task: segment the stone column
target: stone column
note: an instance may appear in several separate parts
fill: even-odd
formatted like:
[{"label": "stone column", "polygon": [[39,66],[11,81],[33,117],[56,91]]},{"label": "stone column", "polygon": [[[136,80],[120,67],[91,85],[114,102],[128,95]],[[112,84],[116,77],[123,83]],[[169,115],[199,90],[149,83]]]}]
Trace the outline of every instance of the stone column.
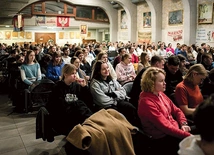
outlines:
[{"label": "stone column", "polygon": [[184,18],[184,43],[188,45],[192,44],[196,42],[196,36],[197,20],[197,2],[194,0],[182,0],[184,9],[183,20]]},{"label": "stone column", "polygon": [[151,12],[152,20],[151,18],[152,34],[152,42],[158,43],[157,42],[162,40],[162,0],[146,0],[146,1],[148,4],[150,8]]},{"label": "stone column", "polygon": [[136,37],[137,33],[137,5],[134,4],[130,1],[132,0],[120,0],[116,1],[118,3],[123,7],[126,12],[128,19],[128,40],[132,42],[136,42],[137,36]]}]

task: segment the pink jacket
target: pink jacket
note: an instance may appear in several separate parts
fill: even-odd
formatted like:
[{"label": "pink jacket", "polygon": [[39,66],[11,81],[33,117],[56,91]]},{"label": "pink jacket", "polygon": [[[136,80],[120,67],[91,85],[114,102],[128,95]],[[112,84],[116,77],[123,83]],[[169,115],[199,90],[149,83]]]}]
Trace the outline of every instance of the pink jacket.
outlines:
[{"label": "pink jacket", "polygon": [[179,128],[183,122],[186,122],[186,119],[182,111],[174,105],[172,101],[162,92],[159,93],[159,97],[154,94],[149,92],[141,92],[139,100],[138,109],[138,114],[144,131],[148,134],[152,136],[156,139],[161,138],[167,135],[173,136],[182,139],[188,136],[190,136],[190,133],[184,131]]},{"label": "pink jacket", "polygon": [[136,75],[133,64],[131,63],[127,65],[123,62],[121,61],[118,65],[117,63],[116,69],[117,79],[121,84],[125,84],[123,83],[130,81],[130,78],[128,77],[133,76],[135,79]]}]

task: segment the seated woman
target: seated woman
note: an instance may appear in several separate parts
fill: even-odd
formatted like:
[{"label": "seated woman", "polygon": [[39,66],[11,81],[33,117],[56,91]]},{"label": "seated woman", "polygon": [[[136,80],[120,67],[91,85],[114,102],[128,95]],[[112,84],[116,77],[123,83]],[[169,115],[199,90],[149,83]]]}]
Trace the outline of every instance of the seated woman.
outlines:
[{"label": "seated woman", "polygon": [[[108,54],[106,52],[102,51],[97,55],[95,63],[96,63],[96,61],[100,60],[107,63],[109,67],[110,74],[113,79],[117,79],[117,76],[115,71],[112,65],[108,60]],[[92,76],[93,78],[94,71],[94,67],[93,65],[92,72]]]},{"label": "seated woman", "polygon": [[191,119],[192,117],[192,115],[198,105],[203,102],[203,97],[201,93],[200,89],[198,85],[202,83],[207,76],[208,74],[206,70],[203,66],[202,64],[196,64],[192,66],[191,66],[184,78],[184,80],[177,85],[175,91],[175,95],[176,103],[188,118]]},{"label": "seated woman", "polygon": [[98,60],[95,64],[94,68],[94,72],[90,86],[91,93],[93,98],[93,101],[99,109],[102,108],[112,108],[117,110],[126,116],[127,120],[131,123],[135,123],[136,115],[136,110],[134,106],[130,103],[125,101],[126,97],[126,92],[124,88],[119,84],[117,80],[113,79],[112,79],[107,62],[105,62]]},{"label": "seated woman", "polygon": [[74,64],[77,69],[76,76],[77,78],[81,78],[86,80],[87,84],[90,79],[90,77],[86,75],[86,73],[82,70],[80,68],[80,63],[81,63],[78,57],[74,56],[71,58],[71,64]]},{"label": "seated woman", "polygon": [[24,83],[28,86],[34,85],[33,84],[33,82],[40,80],[41,80],[41,71],[39,63],[38,64],[35,58],[35,52],[31,50],[30,50],[26,52],[28,53],[27,54],[25,58],[25,62],[22,64],[20,69],[21,73],[21,78]]},{"label": "seated woman", "polygon": [[149,67],[144,73],[142,77],[141,83],[141,87],[142,91],[139,98],[138,111],[138,115],[141,121],[142,127],[145,133],[149,134],[153,137],[152,144],[152,149],[150,154],[158,154],[173,155],[177,153],[178,147],[179,142],[184,138],[190,135],[189,130],[190,132],[190,128],[186,123],[187,121],[182,111],[174,105],[174,103],[163,93],[166,87],[165,78],[165,73],[162,69],[154,67]]},{"label": "seated woman", "polygon": [[54,52],[52,55],[52,60],[49,62],[46,73],[46,77],[51,80],[55,82],[60,81],[62,79],[61,75],[61,71],[64,65],[64,60],[63,62],[62,56],[60,52]]},{"label": "seated woman", "polygon": [[77,79],[76,74],[76,67],[72,64],[66,64],[62,69],[62,80],[57,82],[53,89],[52,88],[52,92],[49,97],[49,100],[47,104],[47,109],[50,114],[51,125],[57,133],[65,135],[69,135],[68,134],[73,127],[78,124],[84,122],[85,119],[89,117],[92,113],[85,103],[89,103],[91,100],[91,98],[89,90],[84,79],[79,80],[75,80]]},{"label": "seated woman", "polygon": [[150,59],[147,53],[146,52],[142,52],[140,56],[140,62],[138,62],[137,73],[138,74],[142,69],[150,66],[149,59]]},{"label": "seated woman", "polygon": [[123,84],[127,82],[132,81],[135,79],[136,75],[133,64],[131,62],[131,55],[129,54],[124,54],[122,57],[121,61],[118,65],[117,63],[116,69],[117,79],[120,83],[121,84]]}]

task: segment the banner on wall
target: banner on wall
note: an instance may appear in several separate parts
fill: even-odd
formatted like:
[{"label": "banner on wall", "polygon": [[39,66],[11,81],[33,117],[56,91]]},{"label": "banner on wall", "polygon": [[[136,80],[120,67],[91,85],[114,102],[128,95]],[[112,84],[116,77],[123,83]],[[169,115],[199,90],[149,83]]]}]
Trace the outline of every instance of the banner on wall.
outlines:
[{"label": "banner on wall", "polygon": [[24,18],[20,15],[15,15],[13,18],[12,23],[14,27],[13,31],[15,32],[19,32],[24,30]]},{"label": "banner on wall", "polygon": [[183,30],[174,30],[172,31],[173,30],[167,32],[167,40],[170,42],[177,42],[183,40]]},{"label": "banner on wall", "polygon": [[45,18],[46,20],[45,16],[36,16],[35,21],[36,25],[39,26],[45,26],[46,22]]},{"label": "banner on wall", "polygon": [[56,26],[57,21],[56,23],[56,17],[46,17],[46,21],[45,25],[48,26]]},{"label": "banner on wall", "polygon": [[150,43],[151,39],[151,34],[153,33],[149,32],[138,32],[138,42],[141,43],[145,43],[143,42],[147,43]]},{"label": "banner on wall", "polygon": [[69,17],[57,17],[57,27],[69,27]]},{"label": "banner on wall", "polygon": [[198,30],[197,28],[196,35],[196,42],[214,42],[214,30],[212,29],[199,28]]},{"label": "banner on wall", "polygon": [[86,25],[80,25],[80,34],[83,35],[87,35],[88,30],[88,26]]}]

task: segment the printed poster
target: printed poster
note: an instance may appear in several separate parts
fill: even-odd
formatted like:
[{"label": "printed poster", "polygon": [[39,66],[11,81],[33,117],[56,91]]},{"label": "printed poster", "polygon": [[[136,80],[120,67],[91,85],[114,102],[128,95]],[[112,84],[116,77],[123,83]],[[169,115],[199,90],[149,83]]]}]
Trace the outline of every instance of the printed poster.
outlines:
[{"label": "printed poster", "polygon": [[56,18],[57,17],[46,17],[46,26],[56,26],[57,23]]},{"label": "printed poster", "polygon": [[167,34],[167,40],[170,42],[177,42],[183,40],[183,30],[170,30],[172,31],[168,31]]}]

